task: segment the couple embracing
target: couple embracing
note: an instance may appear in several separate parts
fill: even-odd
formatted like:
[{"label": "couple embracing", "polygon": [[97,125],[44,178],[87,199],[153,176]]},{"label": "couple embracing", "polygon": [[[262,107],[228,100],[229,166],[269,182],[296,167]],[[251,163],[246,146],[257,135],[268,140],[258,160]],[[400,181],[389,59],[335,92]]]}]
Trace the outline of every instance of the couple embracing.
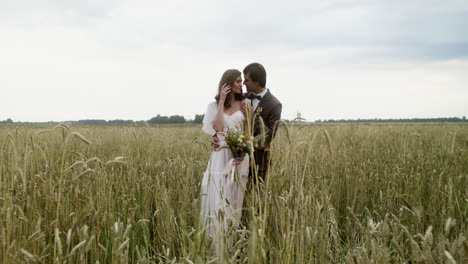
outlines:
[{"label": "couple embracing", "polygon": [[[246,129],[245,123],[247,111],[253,111],[253,115],[256,115],[253,136],[257,138],[261,136],[264,143],[255,149],[254,157],[259,178],[264,179],[268,170],[270,158],[270,144],[276,132],[276,126],[281,117],[282,105],[266,87],[266,70],[260,63],[253,63],[246,66],[243,71],[244,79],[243,81],[241,72],[235,69],[230,69],[224,72],[219,83],[216,101],[209,104],[203,120],[203,131],[213,136],[212,141],[213,150],[201,183],[201,207],[203,220],[206,225],[208,235],[213,238],[224,236],[230,230],[235,229],[239,225],[247,182],[253,179],[250,165],[249,156],[234,158],[229,148],[221,148],[227,144],[223,133],[227,133],[228,129]],[[238,176],[236,181],[232,181],[228,175],[234,165]],[[243,83],[246,87],[247,93],[242,92]],[[263,120],[264,126],[260,124]]]}]

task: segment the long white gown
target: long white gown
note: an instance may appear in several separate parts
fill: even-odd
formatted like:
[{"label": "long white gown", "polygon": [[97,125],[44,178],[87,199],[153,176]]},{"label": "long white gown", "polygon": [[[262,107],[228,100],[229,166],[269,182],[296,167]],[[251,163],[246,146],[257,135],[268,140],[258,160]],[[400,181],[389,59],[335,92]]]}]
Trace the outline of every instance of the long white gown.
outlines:
[{"label": "long white gown", "polygon": [[[213,237],[217,234],[224,236],[230,230],[234,230],[238,227],[241,216],[244,197],[249,171],[249,158],[247,154],[244,159],[239,165],[235,166],[237,170],[237,175],[233,178],[232,152],[228,149],[223,149],[219,151],[212,151],[210,159],[201,184],[201,204],[202,216],[209,236]],[[209,103],[203,122],[203,131],[211,135],[215,134],[212,124],[217,112],[217,102]],[[236,128],[240,129],[245,119],[243,112],[238,111],[230,115],[224,114],[224,133],[230,128]],[[220,147],[227,144],[223,135],[218,134]]]}]

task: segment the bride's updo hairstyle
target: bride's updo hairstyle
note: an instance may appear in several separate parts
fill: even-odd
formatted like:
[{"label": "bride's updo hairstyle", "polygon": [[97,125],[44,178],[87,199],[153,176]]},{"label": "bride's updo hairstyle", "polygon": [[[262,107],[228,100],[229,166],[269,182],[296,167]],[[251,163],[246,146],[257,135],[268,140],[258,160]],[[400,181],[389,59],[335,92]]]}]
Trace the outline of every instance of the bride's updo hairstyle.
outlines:
[{"label": "bride's updo hairstyle", "polygon": [[[239,70],[235,69],[227,69],[223,74],[220,80],[218,88],[218,93],[215,98],[216,102],[219,103],[221,89],[224,84],[230,85],[232,87],[237,78],[241,76],[241,72]],[[226,108],[230,108],[231,106],[231,97],[235,95],[235,100],[243,101],[246,98],[242,94],[234,94],[232,90],[231,91],[231,92],[227,94],[224,104],[225,109]]]}]

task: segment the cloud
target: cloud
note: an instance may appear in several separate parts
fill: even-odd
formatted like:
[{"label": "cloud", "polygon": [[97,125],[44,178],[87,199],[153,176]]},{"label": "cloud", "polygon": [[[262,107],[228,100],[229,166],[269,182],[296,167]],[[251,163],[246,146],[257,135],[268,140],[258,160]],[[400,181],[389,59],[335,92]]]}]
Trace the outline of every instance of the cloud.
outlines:
[{"label": "cloud", "polygon": [[[468,36],[464,32],[468,22],[468,4],[463,1],[329,1],[301,1],[287,2],[275,0],[223,2],[211,0],[197,1],[54,1],[0,1],[0,73],[0,87],[10,102],[0,104],[0,113],[17,120],[62,120],[86,118],[114,118],[147,119],[157,114],[182,114],[190,118],[203,111],[216,92],[216,85],[223,71],[228,68],[243,68],[248,62],[261,61],[268,69],[268,85],[283,102],[286,119],[293,117],[298,109],[308,119],[323,118],[358,117],[389,116],[393,110],[395,117],[409,115],[462,113],[468,110],[460,98],[466,98],[466,92],[460,89],[467,81],[462,72],[466,69]],[[434,99],[430,104],[417,94],[427,92]],[[414,86],[418,88],[405,99],[400,96]],[[307,97],[332,99],[309,103]],[[411,102],[421,105],[421,112],[414,112]],[[444,104],[450,104],[451,111],[440,110]],[[391,103],[387,103],[380,95],[387,95]],[[435,98],[448,98],[443,102],[436,102]],[[344,99],[336,98],[334,94],[342,94]],[[448,86],[452,92],[444,97]],[[427,75],[416,69],[426,69]],[[430,105],[439,105],[438,111]]]},{"label": "cloud", "polygon": [[57,1],[30,1],[3,3],[3,22],[15,26],[35,28],[59,26],[69,28],[78,27],[91,33],[102,45],[127,49],[176,47],[202,53],[209,51],[213,53],[234,52],[262,49],[266,47],[279,46],[292,50],[303,49],[318,49],[331,48],[348,50],[369,49],[368,53],[357,53],[355,59],[393,58],[435,60],[467,57],[468,35],[463,33],[468,26],[468,3],[464,1],[374,1],[352,1],[348,0],[330,1],[295,1],[287,4],[282,1],[240,1],[223,3],[211,0],[192,2],[178,0],[172,1],[91,1],[85,2]]}]

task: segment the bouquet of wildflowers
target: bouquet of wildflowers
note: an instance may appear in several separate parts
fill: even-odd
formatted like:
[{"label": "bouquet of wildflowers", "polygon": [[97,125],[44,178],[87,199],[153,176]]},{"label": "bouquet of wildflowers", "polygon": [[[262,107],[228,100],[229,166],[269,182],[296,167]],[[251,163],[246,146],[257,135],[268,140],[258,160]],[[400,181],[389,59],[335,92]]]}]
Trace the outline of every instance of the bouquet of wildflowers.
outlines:
[{"label": "bouquet of wildflowers", "polygon": [[251,156],[251,164],[254,165],[253,156],[254,149],[258,147],[258,139],[253,136],[254,128],[254,117],[253,110],[250,104],[248,102],[245,106],[245,111],[246,119],[244,124],[239,128],[235,128],[228,129],[227,133],[219,132],[218,133],[224,134],[227,145],[220,148],[221,149],[225,148],[229,149],[232,153],[234,158],[238,158],[243,157],[247,154]]},{"label": "bouquet of wildflowers", "polygon": [[224,134],[227,145],[220,148],[220,149],[227,148],[232,152],[234,158],[242,157],[253,152],[253,151],[257,146],[257,141],[254,137],[250,135],[246,135],[242,129],[234,129],[232,128],[227,131],[227,133],[222,133]]}]

